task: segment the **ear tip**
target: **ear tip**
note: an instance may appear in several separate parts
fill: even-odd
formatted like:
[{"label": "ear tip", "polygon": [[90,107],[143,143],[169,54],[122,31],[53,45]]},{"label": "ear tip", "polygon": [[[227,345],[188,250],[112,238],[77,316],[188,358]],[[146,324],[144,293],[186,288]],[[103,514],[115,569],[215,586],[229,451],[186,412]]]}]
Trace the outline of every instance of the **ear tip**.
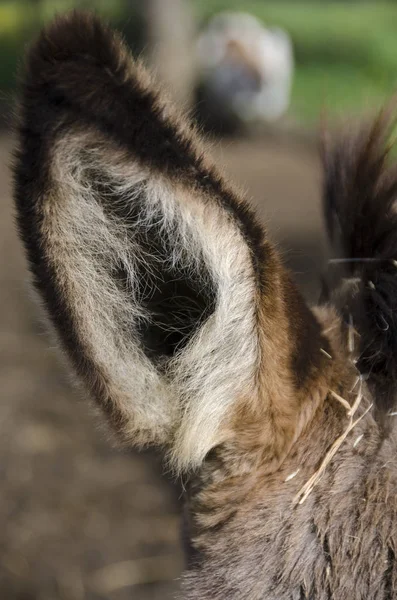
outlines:
[{"label": "ear tip", "polygon": [[120,49],[122,45],[121,38],[93,12],[83,11],[76,9],[65,14],[56,17],[48,26],[43,29],[38,38],[28,50],[25,65],[25,77],[33,83],[37,80],[41,81],[54,73],[54,68],[60,63],[84,61],[99,64],[113,72],[119,68]]}]

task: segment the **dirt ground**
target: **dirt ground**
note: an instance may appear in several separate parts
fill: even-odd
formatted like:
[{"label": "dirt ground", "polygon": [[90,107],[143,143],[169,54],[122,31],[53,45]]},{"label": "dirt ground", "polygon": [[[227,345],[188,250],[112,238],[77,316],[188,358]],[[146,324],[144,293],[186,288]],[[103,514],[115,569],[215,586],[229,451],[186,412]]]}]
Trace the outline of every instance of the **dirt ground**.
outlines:
[{"label": "dirt ground", "polygon": [[[10,176],[8,169],[12,140],[4,135],[0,140],[0,492],[0,598],[6,600],[163,600],[173,597],[183,562],[179,539],[178,490],[163,474],[160,459],[152,453],[121,452],[113,447],[101,428],[99,419],[77,391],[73,389],[54,349],[46,336],[37,311],[29,296],[25,265],[13,225]],[[323,256],[319,201],[319,167],[313,151],[291,141],[240,140],[223,142],[214,152],[227,171],[252,197],[262,217],[266,218],[271,235],[278,241],[287,261],[297,273],[298,282],[309,296],[314,297],[317,287],[315,275],[322,264]]]}]

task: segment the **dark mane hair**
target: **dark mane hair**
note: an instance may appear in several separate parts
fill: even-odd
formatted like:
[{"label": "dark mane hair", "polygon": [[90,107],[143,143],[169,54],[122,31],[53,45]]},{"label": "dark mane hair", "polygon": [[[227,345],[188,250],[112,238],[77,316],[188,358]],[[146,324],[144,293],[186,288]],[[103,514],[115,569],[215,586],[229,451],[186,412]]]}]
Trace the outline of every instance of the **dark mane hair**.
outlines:
[{"label": "dark mane hair", "polygon": [[328,275],[328,298],[337,305],[344,317],[346,324],[358,333],[355,350],[358,369],[368,380],[379,408],[388,411],[393,403],[397,385],[397,167],[390,164],[391,134],[395,123],[386,109],[376,119],[353,134],[349,133],[339,138],[337,142],[325,143],[323,151],[324,173],[324,211],[326,225],[332,248],[332,257]]}]

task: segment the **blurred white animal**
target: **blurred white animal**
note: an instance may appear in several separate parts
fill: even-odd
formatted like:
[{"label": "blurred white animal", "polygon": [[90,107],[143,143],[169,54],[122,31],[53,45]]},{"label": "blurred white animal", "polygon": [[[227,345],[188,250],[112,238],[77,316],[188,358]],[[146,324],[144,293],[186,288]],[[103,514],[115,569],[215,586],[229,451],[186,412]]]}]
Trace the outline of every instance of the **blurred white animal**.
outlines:
[{"label": "blurred white animal", "polygon": [[217,107],[217,111],[226,110],[229,115],[241,121],[250,122],[259,120],[272,121],[283,115],[288,108],[294,67],[292,44],[287,33],[280,29],[266,29],[261,22],[251,15],[244,13],[223,12],[215,16],[209,23],[198,39],[197,48],[198,60],[201,71],[201,78],[206,100]]}]

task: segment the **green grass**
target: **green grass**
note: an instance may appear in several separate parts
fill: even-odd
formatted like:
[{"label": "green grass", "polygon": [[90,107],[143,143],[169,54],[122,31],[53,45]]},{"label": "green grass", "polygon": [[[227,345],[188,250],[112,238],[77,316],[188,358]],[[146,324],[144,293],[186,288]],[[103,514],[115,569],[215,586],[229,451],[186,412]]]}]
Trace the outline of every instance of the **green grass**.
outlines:
[{"label": "green grass", "polygon": [[[199,22],[203,22],[219,10],[243,10],[256,15],[266,24],[284,27],[290,34],[293,41],[296,60],[296,71],[292,95],[291,113],[297,120],[307,124],[316,123],[323,108],[330,117],[349,114],[366,107],[378,106],[391,96],[397,88],[397,3],[387,3],[383,1],[363,2],[337,2],[329,0],[234,0],[190,0],[194,5]],[[61,12],[77,5],[76,0],[41,0],[39,11],[33,11],[31,2],[0,0],[0,89],[4,93],[12,92],[15,85],[15,74],[25,41],[30,39],[43,22],[48,20],[57,12]],[[135,49],[140,50],[142,41],[139,37],[142,31],[134,15],[133,4],[127,19],[124,12],[127,0],[80,0],[79,7],[93,7],[123,29],[128,39],[135,43]]]}]

